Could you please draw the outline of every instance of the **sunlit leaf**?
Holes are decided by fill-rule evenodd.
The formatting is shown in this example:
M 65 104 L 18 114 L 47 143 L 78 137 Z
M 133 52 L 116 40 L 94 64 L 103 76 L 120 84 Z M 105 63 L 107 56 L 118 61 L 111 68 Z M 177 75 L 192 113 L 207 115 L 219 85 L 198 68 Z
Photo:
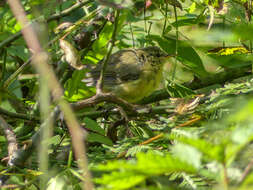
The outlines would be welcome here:
M 107 189 L 117 190 L 128 189 L 140 183 L 144 180 L 145 180 L 145 176 L 141 174 L 135 174 L 131 172 L 125 172 L 121 173 L 117 172 L 112 172 L 111 175 L 104 175 L 100 178 L 96 178 L 95 181 L 96 183 L 103 184 L 105 185 Z
M 189 145 L 194 147 L 205 155 L 208 159 L 215 160 L 221 163 L 224 163 L 225 157 L 225 148 L 224 144 L 217 144 L 219 145 L 211 144 L 213 143 L 201 139 L 193 138 L 181 137 L 171 136 L 171 139 L 174 139 L 178 141 Z
M 109 41 L 111 38 L 113 30 L 113 25 L 108 23 L 106 25 L 101 32 L 99 36 L 99 40 L 98 38 L 94 43 L 92 47 L 93 51 L 97 54 L 103 57 L 106 54 L 107 50 L 107 46 L 106 46 Z
M 76 94 L 78 89 L 79 89 L 81 85 L 80 84 L 82 79 L 84 78 L 85 74 L 86 71 L 84 70 L 77 71 L 79 70 L 75 71 L 74 72 L 71 79 L 68 80 L 66 85 L 66 89 L 68 93 L 68 98 L 70 98 L 75 94 Z

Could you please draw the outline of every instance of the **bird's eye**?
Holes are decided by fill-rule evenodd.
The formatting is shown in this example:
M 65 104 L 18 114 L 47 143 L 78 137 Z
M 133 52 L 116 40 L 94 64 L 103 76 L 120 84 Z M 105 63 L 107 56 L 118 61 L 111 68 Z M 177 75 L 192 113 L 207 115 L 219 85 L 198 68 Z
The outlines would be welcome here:
M 155 55 L 156 57 L 160 57 L 161 55 L 161 53 L 160 52 L 156 52 Z
M 142 53 L 141 55 L 141 59 L 144 63 L 145 61 L 145 57 Z

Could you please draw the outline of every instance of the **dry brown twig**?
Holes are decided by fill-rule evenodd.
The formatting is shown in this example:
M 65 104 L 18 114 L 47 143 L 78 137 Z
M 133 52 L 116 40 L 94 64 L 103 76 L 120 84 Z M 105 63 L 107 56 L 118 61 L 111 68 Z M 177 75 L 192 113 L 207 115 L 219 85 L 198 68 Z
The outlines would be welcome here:
M 9 162 L 10 161 L 12 157 L 18 149 L 18 145 L 17 143 L 15 134 L 11 128 L 0 114 L 0 127 L 3 131 L 6 139 L 7 139 L 8 145 L 8 156 L 7 158 L 3 158 L 5 159 L 3 160 L 8 159 L 8 164 Z

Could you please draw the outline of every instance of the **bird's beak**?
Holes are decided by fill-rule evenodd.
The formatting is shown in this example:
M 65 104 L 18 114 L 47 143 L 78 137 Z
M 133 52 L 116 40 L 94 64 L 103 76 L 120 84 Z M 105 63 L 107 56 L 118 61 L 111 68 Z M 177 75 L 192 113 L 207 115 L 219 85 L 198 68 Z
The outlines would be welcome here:
M 178 54 L 168 54 L 163 57 L 165 58 L 176 57 Z

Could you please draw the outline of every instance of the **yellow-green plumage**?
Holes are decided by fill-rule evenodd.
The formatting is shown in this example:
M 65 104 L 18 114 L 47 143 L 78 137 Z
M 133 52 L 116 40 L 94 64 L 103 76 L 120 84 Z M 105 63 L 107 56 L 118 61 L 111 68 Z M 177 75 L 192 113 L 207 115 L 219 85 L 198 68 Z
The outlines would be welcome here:
M 104 86 L 103 90 L 106 92 L 110 92 L 121 98 L 133 103 L 138 101 L 142 99 L 152 93 L 159 85 L 161 81 L 162 77 L 162 69 L 166 59 L 165 59 L 168 55 L 161 50 L 160 48 L 156 47 L 147 47 L 140 49 L 129 49 L 121 50 L 111 55 L 107 65 L 104 77 Z M 87 77 L 84 81 L 89 85 L 95 85 L 99 77 L 102 66 L 99 62 L 99 64 L 87 74 Z

